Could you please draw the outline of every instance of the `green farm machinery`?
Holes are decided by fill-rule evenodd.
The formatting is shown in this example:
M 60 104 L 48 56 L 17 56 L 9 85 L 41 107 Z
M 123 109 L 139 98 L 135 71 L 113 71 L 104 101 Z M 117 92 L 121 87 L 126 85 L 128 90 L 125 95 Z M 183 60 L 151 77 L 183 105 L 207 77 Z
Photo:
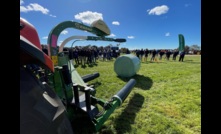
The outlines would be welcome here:
M 110 31 L 106 24 L 101 20 L 96 21 L 90 26 L 85 25 L 81 23 L 70 21 L 66 21 L 59 24 L 53 28 L 49 34 L 48 39 L 48 56 L 51 60 L 54 66 L 50 66 L 51 70 L 46 68 L 37 62 L 22 62 L 26 69 L 28 68 L 36 77 L 38 81 L 42 84 L 47 95 L 43 94 L 43 98 L 40 101 L 42 105 L 38 107 L 33 103 L 34 107 L 36 107 L 32 109 L 42 109 L 40 110 L 44 115 L 48 111 L 44 109 L 43 101 L 46 104 L 45 100 L 51 103 L 52 107 L 49 111 L 54 114 L 52 119 L 51 124 L 45 124 L 43 125 L 45 128 L 56 129 L 45 132 L 49 134 L 52 133 L 67 133 L 57 128 L 61 127 L 50 127 L 56 120 L 62 120 L 57 118 L 61 115 L 66 116 L 70 123 L 73 133 L 94 133 L 99 131 L 104 123 L 115 110 L 115 109 L 121 105 L 130 93 L 136 82 L 134 79 L 130 79 L 120 90 L 107 101 L 99 98 L 95 97 L 96 93 L 95 86 L 88 84 L 88 82 L 97 78 L 101 75 L 97 72 L 83 76 L 80 76 L 74 66 L 73 57 L 71 54 L 71 51 L 62 51 L 66 43 L 72 40 L 89 40 L 112 41 L 120 43 L 126 41 L 126 39 L 117 39 L 104 37 L 110 34 Z M 61 32 L 67 28 L 75 28 L 75 29 L 87 31 L 96 35 L 97 36 L 72 36 L 63 41 L 63 42 L 59 47 L 57 44 L 57 40 Z M 25 52 L 31 50 L 26 47 L 21 46 L 29 41 L 25 41 L 28 37 L 23 38 L 20 31 L 20 45 Z M 27 102 L 24 91 L 22 91 L 20 100 L 21 108 L 26 107 L 24 106 Z M 21 121 L 28 114 L 20 115 Z M 24 108 L 23 112 L 28 111 L 28 108 Z M 20 30 L 23 26 L 20 20 Z M 56 112 L 53 112 L 53 107 L 56 107 Z M 27 86 L 20 86 L 20 88 L 27 88 Z M 25 126 L 19 126 L 22 128 L 28 128 Z M 44 117 L 39 116 L 39 120 Z M 26 78 L 25 76 L 21 76 L 22 78 Z M 58 113 L 59 109 L 63 109 Z M 47 118 L 50 117 L 48 113 Z M 29 55 L 33 55 L 30 52 Z M 34 68 L 33 65 L 37 65 Z M 23 79 L 26 80 L 31 80 L 29 79 Z M 45 59 L 45 64 L 47 61 Z M 35 126 L 30 127 L 34 128 Z M 31 132 L 28 134 L 32 134 Z M 34 113 L 31 114 L 35 115 Z M 63 121 L 56 121 L 61 122 Z

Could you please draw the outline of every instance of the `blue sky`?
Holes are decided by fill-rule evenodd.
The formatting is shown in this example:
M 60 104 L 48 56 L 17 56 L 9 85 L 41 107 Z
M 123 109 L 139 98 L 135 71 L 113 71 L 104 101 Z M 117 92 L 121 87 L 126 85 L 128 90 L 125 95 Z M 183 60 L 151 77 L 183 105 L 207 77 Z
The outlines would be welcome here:
M 124 38 L 128 41 L 120 44 L 120 48 L 125 47 L 131 49 L 172 49 L 178 48 L 179 45 L 178 34 L 183 34 L 185 41 L 185 45 L 191 46 L 192 45 L 197 45 L 201 47 L 201 0 L 20 0 L 20 17 L 25 19 L 35 26 L 38 32 L 41 44 L 47 44 L 48 35 L 53 28 L 60 23 L 66 21 L 73 21 L 82 23 L 88 26 L 95 20 L 102 19 L 110 29 L 111 33 L 108 37 L 113 38 Z M 66 39 L 72 36 L 78 35 L 83 36 L 95 36 L 91 33 L 72 28 L 66 28 L 59 36 L 57 44 L 59 45 Z M 93 41 L 78 41 L 73 45 L 79 46 L 94 45 L 98 46 L 117 45 L 117 42 Z M 74 40 L 67 43 L 65 46 L 70 47 Z

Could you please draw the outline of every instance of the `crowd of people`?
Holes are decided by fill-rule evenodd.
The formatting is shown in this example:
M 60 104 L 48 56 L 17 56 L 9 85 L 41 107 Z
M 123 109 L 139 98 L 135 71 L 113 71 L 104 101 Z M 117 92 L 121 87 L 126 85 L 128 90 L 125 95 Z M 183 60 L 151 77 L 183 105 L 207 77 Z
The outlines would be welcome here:
M 71 59 L 73 59 L 75 65 L 80 65 L 85 66 L 86 64 L 91 65 L 96 64 L 97 60 L 103 61 L 107 61 L 117 57 L 120 56 L 120 50 L 116 50 L 110 49 L 112 48 L 108 46 L 106 47 L 86 46 L 76 46 L 72 48 L 64 48 L 63 51 L 68 52 Z M 157 49 L 149 50 L 147 48 L 145 49 L 137 49 L 130 51 L 128 48 L 125 54 L 129 54 L 131 53 L 137 56 L 141 61 L 142 62 L 146 62 L 148 61 L 148 57 L 150 57 L 149 60 L 150 62 L 159 61 L 163 59 L 163 58 L 169 61 L 172 56 L 172 61 L 176 61 L 177 57 L 179 57 L 178 61 L 183 62 L 184 60 L 185 55 L 185 51 L 179 51 L 178 49 L 170 50 L 161 49 L 155 50 Z M 47 49 L 46 47 L 42 45 L 42 48 L 45 53 L 48 54 Z
M 180 55 L 179 57 L 179 61 L 183 62 L 185 55 L 185 51 L 181 51 L 181 53 L 178 49 L 170 50 L 166 50 L 162 49 L 158 50 L 154 49 L 153 50 L 143 49 L 137 49 L 132 51 L 141 61 L 142 62 L 146 62 L 148 61 L 148 57 L 150 57 L 150 61 L 153 62 L 153 61 L 162 60 L 163 56 L 165 58 L 163 59 L 170 60 L 171 55 L 172 56 L 172 60 L 175 61 L 176 61 L 176 57 L 179 55 Z
M 86 64 L 91 65 L 96 64 L 97 60 L 104 61 L 108 61 L 119 56 L 120 56 L 120 50 L 116 50 L 110 49 L 112 48 L 108 46 L 106 47 L 99 47 L 101 48 L 94 46 L 76 46 L 72 48 L 69 48 L 67 47 L 63 49 L 63 51 L 68 53 L 70 59 L 73 59 L 75 65 L 79 65 L 86 66 Z M 48 54 L 48 53 L 47 46 L 46 48 L 43 44 L 42 47 L 42 48 L 45 53 Z

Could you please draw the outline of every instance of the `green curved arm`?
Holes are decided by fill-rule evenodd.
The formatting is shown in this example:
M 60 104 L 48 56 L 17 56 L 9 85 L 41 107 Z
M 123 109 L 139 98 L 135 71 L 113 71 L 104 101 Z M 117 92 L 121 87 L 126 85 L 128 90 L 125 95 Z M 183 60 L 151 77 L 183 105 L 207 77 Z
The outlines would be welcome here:
M 61 23 L 54 27 L 49 34 L 48 38 L 48 42 L 47 42 L 49 46 L 49 55 L 52 59 L 52 60 L 56 66 L 57 64 L 56 59 L 57 61 L 56 57 L 58 53 L 57 42 L 57 40 L 60 34 L 64 29 L 69 28 L 73 28 L 81 30 L 87 31 L 94 34 L 98 36 L 105 36 L 108 34 L 94 27 L 90 27 L 80 23 L 71 21 L 65 21 Z
M 126 39 L 120 39 L 106 38 L 104 37 L 110 34 L 109 28 L 108 28 L 105 23 L 100 20 L 99 23 L 102 23 L 102 26 L 106 27 L 108 30 L 108 32 L 102 29 L 102 28 L 100 29 L 93 26 L 91 27 L 77 22 L 69 21 L 65 21 L 59 24 L 53 28 L 49 34 L 48 38 L 48 42 L 47 42 L 49 47 L 47 48 L 49 49 L 48 54 L 51 58 L 55 66 L 58 65 L 58 58 L 57 56 L 59 52 L 59 47 L 57 45 L 57 41 L 60 34 L 64 29 L 69 28 L 73 28 L 85 31 L 87 31 L 98 36 L 99 37 L 93 36 L 87 36 L 83 38 L 87 40 L 98 40 L 109 41 L 122 42 L 126 42 Z M 78 37 L 83 37 L 81 36 L 80 36 Z M 93 24 L 95 24 L 94 22 Z

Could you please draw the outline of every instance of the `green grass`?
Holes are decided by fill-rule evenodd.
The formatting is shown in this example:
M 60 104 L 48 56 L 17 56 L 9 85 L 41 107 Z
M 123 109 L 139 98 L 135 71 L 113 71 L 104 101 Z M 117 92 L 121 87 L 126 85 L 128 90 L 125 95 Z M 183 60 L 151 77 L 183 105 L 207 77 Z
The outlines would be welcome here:
M 168 61 L 164 59 L 157 62 L 149 62 L 150 58 L 149 56 L 147 62 L 142 62 L 139 71 L 132 78 L 136 79 L 136 84 L 127 98 L 121 106 L 114 111 L 114 112 L 105 123 L 98 134 L 201 134 L 201 56 L 199 55 L 192 56 L 186 55 L 183 62 L 178 62 L 178 56 L 176 61 Z M 83 68 L 79 66 L 77 69 L 78 73 L 82 76 L 96 72 L 100 72 L 100 77 L 88 82 L 95 85 L 96 93 L 96 97 L 101 99 L 108 100 L 114 95 L 128 82 L 130 78 L 119 78 L 114 71 L 114 60 L 108 61 L 98 61 L 95 66 Z

